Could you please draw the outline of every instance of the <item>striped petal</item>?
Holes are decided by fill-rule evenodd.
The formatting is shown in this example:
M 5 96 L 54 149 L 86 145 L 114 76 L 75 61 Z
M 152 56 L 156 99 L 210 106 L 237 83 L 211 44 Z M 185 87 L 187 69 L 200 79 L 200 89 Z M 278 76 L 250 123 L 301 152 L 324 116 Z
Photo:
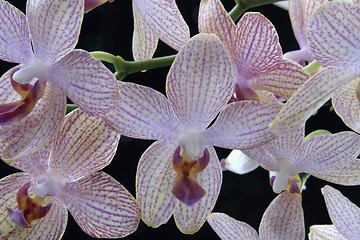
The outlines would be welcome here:
M 150 0 L 146 1 L 138 0 L 133 0 L 133 4 L 137 7 L 133 10 L 137 10 L 139 15 L 141 15 L 151 28 L 156 35 L 164 42 L 168 45 L 177 50 L 178 50 L 188 41 L 190 34 L 189 29 L 186 23 L 182 17 L 176 5 L 175 0 Z
M 99 117 L 91 117 L 81 110 L 77 109 L 68 114 L 64 120 L 64 124 L 56 136 L 53 141 L 53 149 L 51 154 L 51 158 L 49 166 L 49 171 L 53 173 L 63 181 L 68 182 L 78 179 L 103 168 L 109 164 L 115 154 L 120 137 L 120 135 L 108 127 L 104 120 Z
M 266 210 L 262 218 L 259 229 L 259 234 L 261 239 L 269 239 L 288 240 L 295 239 L 293 240 L 305 239 L 305 230 L 303 210 L 301 204 L 300 196 L 298 194 L 294 194 L 287 191 L 284 191 L 271 202 L 269 206 Z
M 116 131 L 126 136 L 130 137 L 143 139 L 170 140 L 175 139 L 174 133 L 176 133 L 179 127 L 179 124 L 168 100 L 164 95 L 150 88 L 136 84 L 123 82 L 119 84 L 120 92 L 120 100 L 115 109 L 106 116 L 106 119 Z
M 40 58 L 45 63 L 49 65 L 53 63 L 74 49 L 77 42 L 83 17 L 84 9 L 84 0 L 74 1 L 57 1 L 57 0 L 41 1 L 31 0 L 27 2 L 26 11 L 31 34 L 32 43 L 36 56 Z
M 133 0 L 132 6 L 133 10 L 134 24 L 134 29 L 132 42 L 132 46 L 133 56 L 136 61 L 146 60 L 147 59 L 151 59 L 157 47 L 158 42 L 159 38 L 153 31 L 149 25 L 141 14 L 138 9 Z
M 175 196 L 171 193 L 175 180 L 176 174 L 172 165 L 172 158 L 176 149 L 179 145 L 171 142 L 157 141 L 148 148 L 141 157 L 139 161 L 136 177 L 136 198 L 140 204 L 142 219 L 146 224 L 152 227 L 157 227 L 167 222 L 171 216 L 173 212 L 175 204 Z
M 330 173 L 332 169 L 336 171 L 340 166 L 344 165 L 353 161 L 357 157 L 360 152 L 360 135 L 353 132 L 348 131 L 344 131 L 336 134 L 330 134 L 314 136 L 308 139 L 301 147 L 301 152 L 297 160 L 293 163 L 296 168 L 303 172 L 318 174 L 326 173 Z
M 328 66 L 360 66 L 360 44 L 359 46 L 360 38 L 360 7 L 354 4 L 343 2 L 335 1 L 323 5 L 314 13 L 310 21 L 309 20 L 307 35 L 310 48 L 314 55 L 316 60 L 322 64 Z
M 359 70 L 352 68 L 345 68 L 329 67 L 307 80 L 292 96 L 287 102 L 271 125 L 271 130 L 275 133 L 279 135 L 290 133 L 303 126 L 309 117 L 330 98 L 331 98 L 337 88 L 348 81 L 352 79 L 359 74 Z
M 34 226 L 30 228 L 20 228 L 11 221 L 7 213 L 7 207 L 15 209 L 17 207 L 16 198 L 17 190 L 27 182 L 32 182 L 32 178 L 28 175 L 24 173 L 15 173 L 0 180 L 0 187 L 1 191 L 0 198 L 0 238 L 3 239 L 13 240 L 24 239 L 28 240 L 37 239 L 41 240 L 56 239 L 60 239 L 64 232 L 67 222 L 67 211 L 63 204 L 58 199 L 54 198 L 50 199 L 52 204 L 50 210 L 45 217 L 40 219 L 38 222 L 33 222 Z
M 25 14 L 12 5 L 7 1 L 1 1 L 0 4 L 0 59 L 10 62 L 20 63 L 27 64 L 31 59 L 33 55 L 30 42 L 29 29 L 27 24 L 27 20 Z
M 335 189 L 330 186 L 325 186 L 322 191 L 331 221 L 341 234 L 345 236 L 348 239 L 357 239 L 360 234 L 360 218 L 359 220 L 360 209 L 347 198 L 342 195 L 339 191 Z
M 310 227 L 309 240 L 335 240 L 333 239 L 340 240 L 349 240 L 340 233 L 339 232 L 334 225 L 314 225 Z
M 220 163 L 214 148 L 210 146 L 208 149 L 210 153 L 210 162 L 203 171 L 195 175 L 197 181 L 202 188 L 206 191 L 206 194 L 196 203 L 192 206 L 189 206 L 177 200 L 174 211 L 174 216 L 176 224 L 180 231 L 186 234 L 192 234 L 198 231 L 204 223 L 206 219 L 211 212 L 215 204 L 219 194 L 222 181 L 222 173 Z
M 332 99 L 332 103 L 337 114 L 341 117 L 345 124 L 355 131 L 360 132 L 360 102 L 359 98 L 360 94 L 359 89 L 360 77 L 356 77 L 345 84 L 338 90 L 337 90 Z
M 221 161 L 223 169 L 228 170 L 237 174 L 245 174 L 250 172 L 256 169 L 259 165 L 256 161 L 244 154 L 242 151 L 238 150 L 233 150 L 228 156 L 227 158 Z
M 115 78 L 111 71 L 104 66 L 100 61 L 91 56 L 88 52 L 81 50 L 74 50 L 51 67 L 52 75 L 51 81 L 62 89 L 69 98 L 79 107 L 89 114 L 94 115 L 104 115 L 114 108 L 115 104 L 119 97 L 118 86 Z
M 95 172 L 77 181 L 66 184 L 58 197 L 62 200 L 81 229 L 86 233 L 93 237 L 100 238 L 121 238 L 130 234 L 136 230 L 140 219 L 140 212 L 139 207 L 135 199 L 122 185 L 109 175 L 103 172 Z
M 202 0 L 200 4 L 198 20 L 198 24 L 199 32 L 211 34 L 212 33 L 216 35 L 221 41 L 231 57 L 232 61 L 236 60 L 235 59 L 234 51 L 235 47 L 235 25 L 234 23 L 225 9 L 222 4 L 219 0 Z
M 15 159 L 30 155 L 37 151 L 50 141 L 51 139 L 60 127 L 65 114 L 66 106 L 66 99 L 62 91 L 51 84 L 51 82 L 47 82 L 45 92 L 42 98 L 37 103 L 32 111 L 27 116 L 11 125 L 5 126 L 0 128 L 1 141 L 8 142 L 7 147 L 3 153 L 4 159 Z
M 210 145 L 233 149 L 242 149 L 254 147 L 269 141 L 276 137 L 274 134 L 270 132 L 269 125 L 273 120 L 280 109 L 280 105 L 272 103 L 253 101 L 239 101 L 228 104 L 220 113 L 214 124 L 204 133 L 207 138 Z
M 233 91 L 232 68 L 230 60 L 228 55 L 222 44 L 215 35 L 202 34 L 198 34 L 190 40 L 178 54 L 168 74 L 166 85 L 166 92 L 168 97 L 179 120 L 180 124 L 202 130 L 206 128 L 212 120 L 230 99 Z
M 210 225 L 220 238 L 224 240 L 233 239 L 239 239 L 258 240 L 260 239 L 258 233 L 249 225 L 244 222 L 239 221 L 234 219 L 223 213 L 211 213 L 207 220 Z

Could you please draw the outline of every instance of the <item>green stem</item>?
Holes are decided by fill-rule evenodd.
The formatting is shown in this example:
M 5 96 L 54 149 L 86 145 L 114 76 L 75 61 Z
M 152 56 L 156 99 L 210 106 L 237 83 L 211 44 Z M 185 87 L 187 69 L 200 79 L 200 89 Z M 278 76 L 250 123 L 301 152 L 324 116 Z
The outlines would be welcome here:
M 300 173 L 298 174 L 301 180 L 301 182 L 300 191 L 304 190 L 305 184 L 307 180 L 311 175 L 307 173 Z
M 313 61 L 305 67 L 305 70 L 310 74 L 314 72 L 316 70 L 321 66 L 321 64 L 315 60 Z
M 66 114 L 67 114 L 72 111 L 78 108 L 75 104 L 67 104 L 66 107 Z
M 235 0 L 236 5 L 229 13 L 230 17 L 235 21 L 248 9 L 254 7 L 277 2 L 281 1 L 285 1 L 283 0 Z

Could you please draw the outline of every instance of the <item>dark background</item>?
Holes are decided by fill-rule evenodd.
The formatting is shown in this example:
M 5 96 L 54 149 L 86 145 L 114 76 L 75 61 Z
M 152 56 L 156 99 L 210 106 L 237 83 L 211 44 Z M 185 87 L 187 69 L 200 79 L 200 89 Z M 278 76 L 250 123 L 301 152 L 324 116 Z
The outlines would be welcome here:
M 85 15 L 79 40 L 77 47 L 89 51 L 104 51 L 121 56 L 126 60 L 133 60 L 131 47 L 133 28 L 131 0 L 117 0 L 112 4 L 107 3 Z M 276 196 L 269 184 L 268 172 L 259 168 L 251 173 L 242 176 L 229 172 L 224 172 L 222 188 L 213 212 L 223 212 L 241 221 L 245 221 L 257 230 L 264 212 L 269 204 Z M 137 140 L 122 136 L 117 154 L 111 164 L 103 170 L 119 181 L 135 196 L 135 175 L 138 161 L 141 155 L 153 141 Z M 306 232 L 312 224 L 331 224 L 320 189 L 327 183 L 310 176 L 307 182 L 307 189 L 302 193 L 305 218 Z M 169 239 L 219 239 L 207 223 L 194 235 L 184 235 L 177 228 L 172 217 L 169 222 L 156 229 L 151 228 L 140 222 L 138 230 L 124 239 L 144 239 L 148 238 Z M 281 9 L 272 5 L 261 6 L 250 11 L 259 11 L 264 15 L 275 25 L 280 37 L 280 42 L 284 52 L 297 49 L 298 45 L 293 35 L 287 11 Z M 320 109 L 317 115 L 309 120 L 306 127 L 307 133 L 317 129 L 327 129 L 334 133 L 347 129 L 338 117 L 327 108 Z M 152 87 L 164 93 L 165 88 L 165 80 L 169 67 L 158 69 L 130 75 L 123 80 Z M 179 8 L 190 28 L 192 36 L 198 33 L 197 28 L 197 20 L 199 0 L 182 0 L 177 2 Z M 63 239 L 92 239 L 80 229 L 69 214 L 69 221 Z M 331 184 L 340 190 L 355 203 L 360 202 L 359 187 L 343 187 Z M 160 41 L 155 56 L 164 56 L 177 53 Z M 1 164 L 1 178 L 19 170 L 10 167 L 5 164 Z M 229 12 L 234 5 L 234 0 L 221 0 Z M 23 1 L 8 1 L 24 11 L 25 7 L 25 0 Z M 217 148 L 219 159 L 225 158 L 230 151 Z M 13 65 L 1 61 L 0 68 L 2 74 Z M 113 70 L 112 66 L 108 66 Z

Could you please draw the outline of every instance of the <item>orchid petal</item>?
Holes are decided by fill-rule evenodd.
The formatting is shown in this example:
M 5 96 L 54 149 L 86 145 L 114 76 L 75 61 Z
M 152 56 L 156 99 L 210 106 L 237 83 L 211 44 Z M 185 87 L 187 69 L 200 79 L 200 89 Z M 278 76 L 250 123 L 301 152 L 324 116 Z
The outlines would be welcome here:
M 359 48 L 360 36 L 360 20 L 358 17 L 360 13 L 360 7 L 354 4 L 343 2 L 335 1 L 323 5 L 313 14 L 310 21 L 309 20 L 307 35 L 310 48 L 316 60 L 322 64 L 328 66 L 360 66 Z
M 103 172 L 97 172 L 84 177 L 77 181 L 66 184 L 59 196 L 62 200 L 82 230 L 93 237 L 102 238 L 120 238 L 128 235 L 136 230 L 140 219 L 140 211 L 137 203 L 133 196 L 118 182 L 114 178 Z
M 322 135 L 314 136 L 308 139 L 301 147 L 301 152 L 299 155 L 300 159 L 298 159 L 293 163 L 300 171 L 310 173 L 323 173 L 328 172 L 332 169 L 337 170 L 339 166 L 344 165 L 351 162 L 355 158 L 357 157 L 360 152 L 360 135 L 349 131 L 339 132 L 341 133 Z
M 341 234 L 345 236 L 348 239 L 357 239 L 360 234 L 360 218 L 359 220 L 360 209 L 347 198 L 341 194 L 338 190 L 335 189 L 330 186 L 325 186 L 322 191 L 331 221 Z
M 359 185 L 360 183 L 360 174 L 359 176 L 360 168 L 360 161 L 359 159 L 355 159 L 350 162 L 346 162 L 345 164 L 341 165 L 337 162 L 336 168 L 334 167 L 328 170 L 322 171 L 318 173 L 312 173 L 313 176 L 329 182 L 331 182 L 342 185 Z
M 32 57 L 33 53 L 31 47 L 29 31 L 25 14 L 6 1 L 0 1 L 0 16 L 1 14 L 0 23 L 0 59 L 5 61 L 12 62 L 27 64 Z
M 222 42 L 227 50 L 233 61 L 235 60 L 234 52 L 233 49 L 235 49 L 235 25 L 234 23 L 225 9 L 222 4 L 219 0 L 202 0 L 200 4 L 198 20 L 198 27 L 200 32 L 211 34 L 212 33 L 216 35 Z
M 189 29 L 186 23 L 182 17 L 176 5 L 175 0 L 151 0 L 145 1 L 137 0 L 133 0 L 133 4 L 137 7 L 138 12 L 144 19 L 159 38 L 168 45 L 176 50 L 180 50 L 181 47 L 188 41 L 190 34 Z
M 216 146 L 232 149 L 243 149 L 257 146 L 273 139 L 276 136 L 270 132 L 269 125 L 279 111 L 280 109 L 280 105 L 272 103 L 255 101 L 244 101 L 229 103 L 220 113 L 214 124 L 210 128 L 206 130 L 205 135 L 208 138 L 209 144 Z
M 174 211 L 174 216 L 176 224 L 180 230 L 182 232 L 186 234 L 192 234 L 198 231 L 205 222 L 207 217 L 211 212 L 215 204 L 219 194 L 222 180 L 222 173 L 220 163 L 214 148 L 209 146 L 208 148 L 210 155 L 210 162 L 203 171 L 195 175 L 197 181 L 202 188 L 206 191 L 206 194 L 196 203 L 192 206 L 189 206 L 177 200 Z
M 319 6 L 329 1 L 327 0 L 319 0 L 315 1 L 311 0 L 293 0 L 289 1 L 289 14 L 294 34 L 301 48 L 307 47 L 306 33 L 307 25 L 309 21 L 310 16 L 312 15 Z
M 234 219 L 223 213 L 211 213 L 207 220 L 210 225 L 220 238 L 225 240 L 228 239 L 241 239 L 256 240 L 260 240 L 258 233 L 249 225 L 244 222 L 239 221 Z
M 153 31 L 149 25 L 146 21 L 142 16 L 138 8 L 133 1 L 132 5 L 133 9 L 134 23 L 134 29 L 132 42 L 132 46 L 133 56 L 136 61 L 146 60 L 147 59 L 151 59 L 157 47 L 158 42 L 159 38 Z
M 73 181 L 103 168 L 109 164 L 116 152 L 117 146 L 121 135 L 110 129 L 102 118 L 98 117 L 92 117 L 88 115 L 80 109 L 76 109 L 66 116 L 62 127 L 53 140 L 53 145 L 54 147 L 51 154 L 51 160 L 49 166 L 49 171 L 66 182 Z
M 336 92 L 332 100 L 333 105 L 335 110 L 337 114 L 341 117 L 345 124 L 355 131 L 360 132 L 360 101 L 358 95 L 360 93 L 359 90 L 360 77 L 356 77 L 345 84 L 338 90 Z
M 266 210 L 262 218 L 259 229 L 259 234 L 261 239 L 267 239 L 290 240 L 292 239 L 297 240 L 305 238 L 305 231 L 303 210 L 301 204 L 300 196 L 298 194 L 294 194 L 287 191 L 284 191 L 271 202 L 269 206 Z
M 334 225 L 314 225 L 310 227 L 309 240 L 335 240 L 333 239 L 340 240 L 349 240 L 341 234 Z
M 51 67 L 52 73 L 52 79 L 48 79 L 51 81 L 62 89 L 65 93 L 75 104 L 86 112 L 91 115 L 104 115 L 114 108 L 115 104 L 119 97 L 118 86 L 115 78 L 111 71 L 104 66 L 100 61 L 91 56 L 91 54 L 82 50 L 74 50 Z
M 174 133 L 176 133 L 179 126 L 178 122 L 168 100 L 164 95 L 150 88 L 136 84 L 123 82 L 125 83 L 120 83 L 120 100 L 115 109 L 106 116 L 106 119 L 117 132 L 130 137 L 144 139 L 171 140 L 175 139 Z
M 292 96 L 281 110 L 271 126 L 271 130 L 275 133 L 280 135 L 292 132 L 303 126 L 308 118 L 323 104 L 333 95 L 335 90 L 340 86 L 353 78 L 359 74 L 359 70 L 352 68 L 345 68 L 329 67 L 315 75 L 306 81 Z
M 283 59 L 285 60 L 278 63 L 276 69 L 265 73 L 262 73 L 253 78 L 249 80 L 248 85 L 254 90 L 263 90 L 271 92 L 280 97 L 285 99 L 289 99 L 298 88 L 310 77 L 302 67 L 292 61 Z
M 157 141 L 148 148 L 141 157 L 139 161 L 136 177 L 136 198 L 140 204 L 142 219 L 146 224 L 152 227 L 157 227 L 164 223 L 166 223 L 171 216 L 173 212 L 175 204 L 175 197 L 170 190 L 172 190 L 176 175 L 172 165 L 172 158 L 175 151 L 178 146 L 178 144 L 162 141 Z
M 2 104 L 9 103 L 17 101 L 21 99 L 20 95 L 14 91 L 14 90 L 11 84 L 10 77 L 10 73 L 15 69 L 19 68 L 19 65 L 12 68 L 2 75 L 0 79 L 0 103 Z M 2 3 L 1 1 L 0 4 Z
M 103 4 L 109 0 L 107 0 L 85 0 L 84 5 L 84 12 L 87 13 L 94 9 L 95 8 Z M 114 1 L 115 0 L 110 0 L 109 1 L 110 3 Z
M 66 106 L 66 98 L 60 90 L 51 84 L 51 82 L 47 82 L 45 92 L 42 98 L 37 103 L 32 111 L 27 116 L 11 125 L 5 126 L 0 128 L 0 135 L 3 141 L 9 141 L 7 148 L 4 150 L 3 155 L 4 159 L 17 159 L 31 154 L 37 151 L 46 144 L 47 144 L 60 127 L 65 114 Z
M 250 172 L 256 169 L 259 165 L 256 161 L 244 154 L 242 151 L 238 150 L 233 150 L 224 161 L 224 165 L 223 168 L 237 174 L 245 174 Z
M 0 238 L 3 239 L 15 240 L 20 239 L 24 239 L 28 240 L 33 239 L 45 240 L 50 239 L 60 239 L 65 230 L 67 222 L 67 210 L 61 202 L 55 198 L 51 199 L 52 204 L 50 210 L 45 216 L 35 223 L 33 227 L 29 228 L 20 228 L 13 223 L 5 212 L 7 207 L 12 208 L 17 208 L 16 197 L 17 192 L 21 186 L 28 182 L 32 182 L 32 178 L 26 173 L 15 173 L 0 180 L 0 187 L 1 191 L 0 198 L 0 210 L 2 213 L 0 216 Z
M 32 0 L 27 2 L 26 10 L 27 14 L 28 22 L 30 29 L 32 42 L 35 54 L 45 63 L 49 65 L 53 63 L 74 49 L 74 48 L 77 43 L 83 16 L 84 8 L 84 0 L 74 1 L 55 1 L 57 0 L 39 1 Z
M 166 85 L 166 92 L 168 97 L 179 120 L 180 124 L 202 130 L 206 128 L 212 120 L 230 99 L 233 91 L 232 66 L 228 55 L 219 39 L 214 35 L 202 34 L 198 34 L 190 40 L 178 54 L 168 74 Z

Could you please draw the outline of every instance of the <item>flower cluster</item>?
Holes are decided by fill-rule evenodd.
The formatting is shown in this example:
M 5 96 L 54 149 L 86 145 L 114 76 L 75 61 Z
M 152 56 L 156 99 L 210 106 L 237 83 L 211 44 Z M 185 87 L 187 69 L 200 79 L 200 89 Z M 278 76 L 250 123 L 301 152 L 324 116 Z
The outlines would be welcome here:
M 178 229 L 185 234 L 195 234 L 207 222 L 221 239 L 305 239 L 306 231 L 310 231 L 308 239 L 360 239 L 358 214 L 360 209 L 329 185 L 322 189 L 332 225 L 315 225 L 306 230 L 302 198 L 306 180 L 311 176 L 333 183 L 346 186 L 360 185 L 360 89 L 359 43 L 360 37 L 360 1 L 290 0 L 288 8 L 293 30 L 300 49 L 283 54 L 275 26 L 259 12 L 244 12 L 247 8 L 277 1 L 267 0 L 245 1 L 237 0 L 234 9 L 228 14 L 220 0 L 201 0 L 198 7 L 197 33 L 190 36 L 190 29 L 174 0 L 132 0 L 133 26 L 132 51 L 134 61 L 126 61 L 122 58 L 105 52 L 90 52 L 76 48 L 85 14 L 107 2 L 114 6 L 122 5 L 121 1 L 91 0 L 27 0 L 25 14 L 6 0 L 0 0 L 0 60 L 16 64 L 0 77 L 0 157 L 3 163 L 22 171 L 0 179 L 0 239 L 61 239 L 66 229 L 69 211 L 78 225 L 86 234 L 96 238 L 123 238 L 137 230 L 140 220 L 154 228 L 166 223 L 173 216 Z M 250 173 L 259 166 L 269 172 L 269 184 L 277 195 L 263 214 L 258 231 L 246 223 L 236 220 L 224 213 L 213 212 L 222 187 L 223 171 L 228 170 L 238 174 Z M 143 153 L 138 162 L 135 183 L 135 197 L 115 179 L 100 169 L 110 165 L 120 145 L 120 135 L 133 139 L 155 140 Z M 335 111 L 350 129 L 333 134 L 325 130 L 318 130 L 305 135 L 305 123 L 321 106 L 328 106 L 330 97 Z M 165 81 L 165 94 L 150 87 L 125 81 L 128 74 L 170 65 Z M 154 59 L 159 39 L 175 51 L 175 55 Z M 228 157 L 220 161 L 215 147 L 232 150 Z M 115 73 L 106 67 L 101 61 L 112 63 Z M 132 161 L 120 156 L 118 161 Z

